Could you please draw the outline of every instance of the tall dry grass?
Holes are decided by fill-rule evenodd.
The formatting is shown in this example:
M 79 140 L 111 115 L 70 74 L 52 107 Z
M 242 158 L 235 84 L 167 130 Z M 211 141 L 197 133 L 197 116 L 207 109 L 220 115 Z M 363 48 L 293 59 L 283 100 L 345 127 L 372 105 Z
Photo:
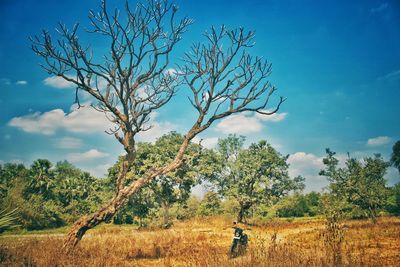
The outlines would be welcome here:
M 74 253 L 70 255 L 63 254 L 61 249 L 63 236 L 58 234 L 38 235 L 23 235 L 11 236 L 3 235 L 0 239 L 0 261 L 3 266 L 216 266 L 220 267 L 227 266 L 397 266 L 400 261 L 400 218 L 382 218 L 376 226 L 367 221 L 346 221 L 340 227 L 342 237 L 339 246 L 331 245 L 328 237 L 330 229 L 325 221 L 274 221 L 259 227 L 246 227 L 245 232 L 251 236 L 247 253 L 243 256 L 232 259 L 228 256 L 228 252 L 232 236 L 231 222 L 220 218 L 208 218 L 176 223 L 173 228 L 166 230 L 137 230 L 133 227 L 105 225 L 89 232 L 84 238 Z M 340 249 L 340 261 L 335 260 L 332 249 Z

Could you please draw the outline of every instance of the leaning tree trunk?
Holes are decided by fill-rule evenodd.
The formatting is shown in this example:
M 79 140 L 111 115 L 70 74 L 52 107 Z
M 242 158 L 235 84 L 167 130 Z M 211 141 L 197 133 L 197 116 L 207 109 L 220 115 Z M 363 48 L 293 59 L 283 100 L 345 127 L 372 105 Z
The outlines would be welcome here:
M 112 200 L 98 211 L 90 215 L 82 217 L 72 227 L 68 234 L 63 246 L 65 252 L 68 253 L 72 251 L 83 237 L 87 230 L 93 228 L 99 224 L 112 218 L 129 199 L 131 196 L 157 176 L 168 173 L 175 170 L 181 165 L 184 154 L 190 142 L 194 135 L 193 130 L 188 133 L 177 154 L 173 162 L 163 168 L 152 169 L 139 179 L 127 186 L 123 187 L 120 182 L 117 182 L 117 187 L 119 187 L 116 194 Z M 126 177 L 121 177 L 121 175 L 127 175 L 127 169 L 122 168 L 120 175 L 117 180 L 124 181 Z M 129 165 L 123 164 L 125 167 Z
M 63 246 L 66 251 L 67 252 L 71 251 L 78 243 L 86 232 L 88 230 L 96 226 L 102 222 L 111 219 L 119 209 L 127 200 L 123 195 L 116 195 L 106 206 L 102 207 L 99 211 L 87 216 L 84 216 L 77 221 L 72 227 L 69 232 Z

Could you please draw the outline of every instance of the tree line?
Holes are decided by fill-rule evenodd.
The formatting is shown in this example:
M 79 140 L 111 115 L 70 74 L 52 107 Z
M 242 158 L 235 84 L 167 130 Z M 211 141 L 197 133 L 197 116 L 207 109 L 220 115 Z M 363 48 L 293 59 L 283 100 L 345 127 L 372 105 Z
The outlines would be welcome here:
M 344 163 L 340 163 L 331 150 L 327 149 L 323 162 L 325 167 L 319 174 L 326 176 L 330 183 L 324 192 L 304 193 L 304 177 L 290 177 L 288 170 L 287 156 L 281 154 L 264 140 L 244 147 L 245 136 L 231 135 L 219 140 L 215 149 L 206 149 L 201 144 L 190 143 L 180 168 L 158 176 L 136 194 L 131 196 L 126 206 L 106 221 L 118 224 L 136 224 L 142 227 L 153 226 L 169 227 L 175 219 L 181 220 L 199 216 L 225 215 L 241 222 L 265 220 L 276 217 L 297 217 L 322 215 L 334 209 L 351 218 L 370 218 L 375 222 L 380 213 L 400 215 L 400 183 L 391 187 L 387 186 L 384 176 L 389 165 L 379 154 L 359 160 L 349 156 Z M 120 164 L 124 160 L 122 156 L 108 171 L 107 177 L 99 179 L 65 161 L 58 162 L 54 165 L 47 159 L 36 159 L 29 168 L 21 164 L 7 163 L 0 166 L 0 227 L 2 231 L 12 226 L 7 218 L 13 218 L 20 228 L 31 230 L 59 227 L 73 223 L 81 216 L 95 211 L 115 194 Z M 172 132 L 159 138 L 153 143 L 138 143 L 137 148 L 137 155 L 133 166 L 127 170 L 127 183 L 133 182 L 151 169 L 168 164 L 172 161 L 184 137 L 180 133 Z M 208 190 L 202 199 L 191 194 L 193 187 L 201 183 Z M 394 145 L 391 163 L 398 168 L 398 152 L 399 141 Z M 1 221 L 8 221 L 8 226 Z

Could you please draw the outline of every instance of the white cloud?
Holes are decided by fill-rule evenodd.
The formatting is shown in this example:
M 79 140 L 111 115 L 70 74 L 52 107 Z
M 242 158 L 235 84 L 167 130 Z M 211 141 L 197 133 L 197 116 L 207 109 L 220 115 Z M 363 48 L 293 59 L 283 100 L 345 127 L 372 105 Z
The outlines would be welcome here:
M 8 163 L 17 164 L 24 164 L 25 162 L 23 160 L 19 159 L 13 159 L 9 161 L 8 162 Z
M 56 140 L 55 146 L 58 148 L 67 149 L 72 149 L 81 147 L 83 144 L 82 140 L 76 138 L 68 137 L 63 137 L 65 138 L 60 138 Z
M 256 112 L 256 117 L 263 121 L 278 122 L 282 121 L 287 117 L 288 113 L 284 113 L 286 112 L 282 113 L 275 113 L 271 115 L 264 115 L 257 113 Z M 271 112 L 269 111 L 264 111 L 267 112 Z
M 313 168 L 311 169 L 318 169 L 320 170 L 324 168 L 324 165 L 322 161 L 322 157 L 317 157 L 316 155 L 309 153 L 310 154 L 303 152 L 297 152 L 289 156 L 288 161 L 288 163 L 296 170 Z M 302 173 L 297 173 L 294 175 L 299 175 Z
M 271 115 L 264 115 L 257 113 L 241 113 L 239 114 L 235 114 L 230 116 L 223 119 L 216 125 L 216 129 L 226 134 L 233 133 L 239 134 L 243 134 L 256 133 L 262 131 L 263 122 L 278 122 L 282 121 L 287 117 L 288 113 L 275 113 Z M 265 110 L 265 112 L 270 112 L 270 110 Z
M 210 149 L 215 148 L 218 142 L 219 137 L 203 138 L 195 137 L 193 140 L 193 142 L 199 144 L 201 141 L 201 145 L 206 148 Z
M 70 88 L 74 88 L 74 84 L 73 83 L 68 81 L 61 77 L 57 76 L 53 76 L 47 78 L 43 81 L 45 85 L 56 88 L 63 89 Z M 73 78 L 72 76 L 68 76 L 68 77 Z
M 368 139 L 367 144 L 369 146 L 378 146 L 385 145 L 390 143 L 392 139 L 390 137 L 386 136 L 381 136 L 377 137 Z
M 37 133 L 47 135 L 53 135 L 56 131 L 61 129 L 75 133 L 84 133 L 104 131 L 110 128 L 111 124 L 104 115 L 89 106 L 84 106 L 79 109 L 76 109 L 67 114 L 62 109 L 56 109 L 43 113 L 38 112 L 20 117 L 13 118 L 8 124 L 10 126 L 19 128 L 24 131 L 30 133 Z
M 28 83 L 28 82 L 24 80 L 20 80 L 16 82 L 16 85 L 27 85 Z
M 173 68 L 168 68 L 170 69 L 165 70 L 165 74 L 167 74 L 171 76 L 174 76 L 178 74 L 183 74 L 182 72 L 177 70 Z
M 393 167 L 389 167 L 385 176 L 385 177 L 387 181 L 389 186 L 391 186 L 395 185 L 395 184 L 400 182 L 400 175 L 399 170 Z
M 232 133 L 241 134 L 246 134 L 260 132 L 262 129 L 262 124 L 258 118 L 254 116 L 247 116 L 244 114 L 238 114 L 236 115 L 232 115 L 226 118 L 221 121 L 216 125 L 216 129 L 226 134 Z
M 89 161 L 102 158 L 109 156 L 109 154 L 102 152 L 101 152 L 96 149 L 92 149 L 88 151 L 83 153 L 72 153 L 67 155 L 67 160 L 73 163 L 85 161 Z
M 309 192 L 312 191 L 320 191 L 324 187 L 328 185 L 328 180 L 324 177 L 319 175 L 320 170 L 324 169 L 324 165 L 322 161 L 323 158 L 310 153 L 301 152 L 297 152 L 289 156 L 288 161 L 289 165 L 289 173 L 291 177 L 295 177 L 299 175 L 303 176 L 306 180 L 305 181 L 306 186 L 305 191 Z
M 13 160 L 3 161 L 5 160 L 0 160 L 0 165 L 3 165 L 8 163 L 15 164 L 24 164 L 26 163 L 22 160 L 18 159 L 11 159 Z
M 19 128 L 26 132 L 31 133 L 41 133 L 45 135 L 49 135 L 54 134 L 56 129 L 60 127 L 60 119 L 63 119 L 65 114 L 61 109 L 56 109 L 42 114 L 38 112 L 21 117 L 16 117 L 11 120 L 8 124 L 10 126 Z
M 158 113 L 156 112 L 152 112 L 150 120 L 147 125 L 152 127 L 149 130 L 145 131 L 139 132 L 137 137 L 139 141 L 146 142 L 152 142 L 163 135 L 175 130 L 176 130 L 177 126 L 169 122 L 157 122 L 156 119 L 158 117 Z
M 111 165 L 113 164 L 101 164 L 103 165 L 98 165 L 91 169 L 90 172 L 93 175 L 99 178 L 106 177 L 108 173 L 108 169 L 113 166 Z

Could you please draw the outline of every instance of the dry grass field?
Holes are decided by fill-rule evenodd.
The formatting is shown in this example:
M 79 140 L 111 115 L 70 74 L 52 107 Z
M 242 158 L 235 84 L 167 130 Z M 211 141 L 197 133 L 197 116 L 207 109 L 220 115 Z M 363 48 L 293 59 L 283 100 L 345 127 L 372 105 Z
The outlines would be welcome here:
M 103 225 L 87 233 L 74 253 L 70 255 L 64 255 L 61 249 L 64 233 L 50 232 L 13 235 L 7 234 L 0 235 L 0 260 L 2 266 L 203 266 L 336 266 L 399 266 L 400 258 L 400 217 L 388 217 L 379 219 L 378 224 L 374 225 L 369 221 L 347 221 L 328 230 L 326 222 L 322 220 L 296 220 L 291 222 L 286 220 L 272 221 L 262 226 L 244 226 L 250 237 L 249 247 L 245 255 L 232 259 L 227 256 L 232 236 L 231 221 L 221 218 L 205 218 L 176 223 L 170 230 L 139 230 L 130 226 Z

